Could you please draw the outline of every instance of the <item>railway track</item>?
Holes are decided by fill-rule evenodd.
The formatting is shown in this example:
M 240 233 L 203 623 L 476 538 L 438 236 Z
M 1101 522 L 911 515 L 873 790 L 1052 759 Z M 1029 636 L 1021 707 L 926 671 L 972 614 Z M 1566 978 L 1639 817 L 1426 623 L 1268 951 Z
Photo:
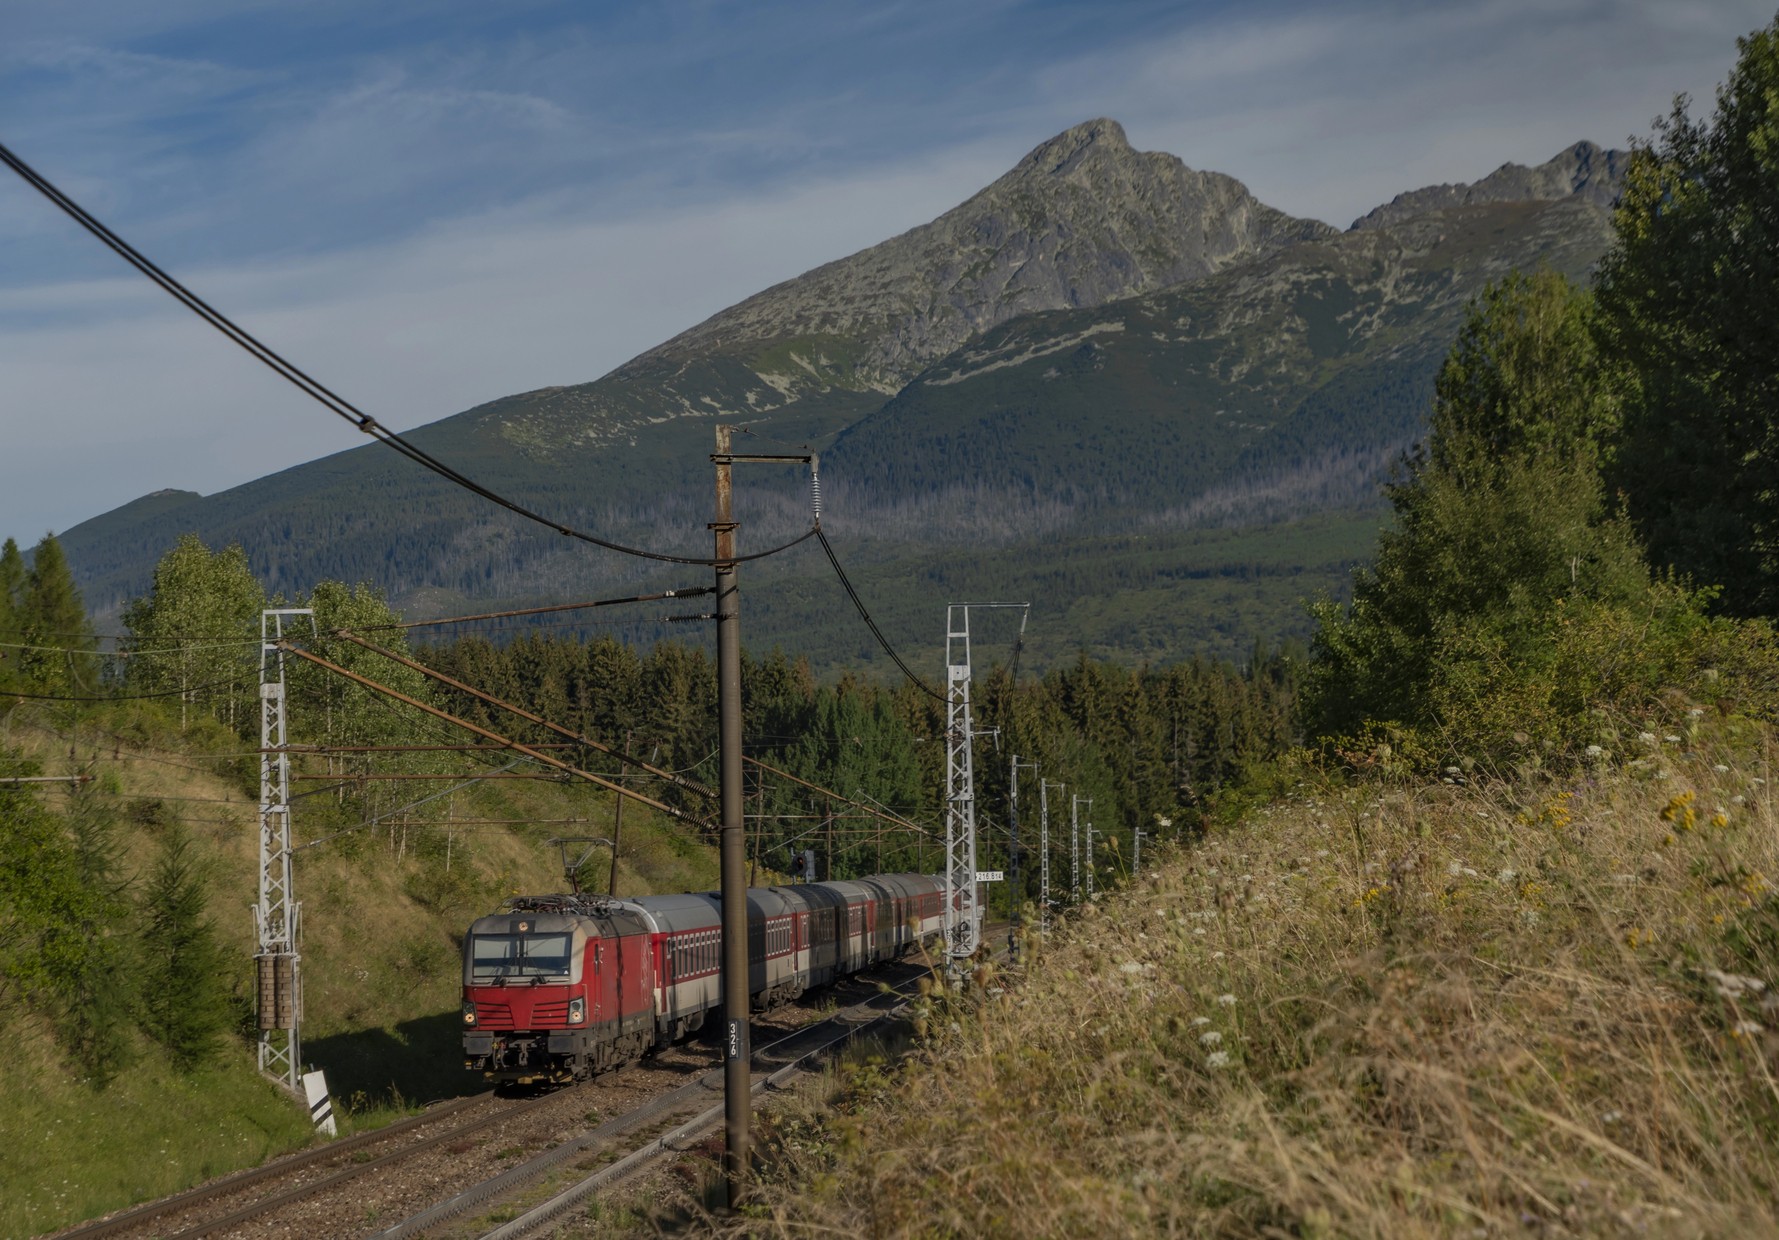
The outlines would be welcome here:
M 491 1092 L 455 1100 L 377 1130 L 332 1142 L 55 1235 L 52 1240 L 95 1240 L 99 1237 L 373 1236 L 386 1240 L 425 1234 L 510 1197 L 572 1162 L 582 1171 L 590 1158 L 604 1164 L 548 1202 L 523 1216 L 527 1232 L 545 1224 L 590 1195 L 721 1120 L 722 1079 L 714 1048 L 693 1043 L 671 1048 L 649 1060 L 583 1084 L 528 1098 L 503 1098 Z M 780 1085 L 810 1058 L 858 1036 L 906 998 L 925 969 L 903 965 L 885 993 L 857 993 L 876 985 L 883 972 L 852 981 L 854 1001 L 844 1009 L 810 1021 L 755 1049 L 754 1092 Z M 778 1022 L 798 1012 L 778 1009 Z
M 514 1240 L 538 1234 L 562 1220 L 568 1212 L 602 1190 L 641 1170 L 657 1159 L 668 1157 L 722 1124 L 725 1107 L 720 1101 L 559 1191 L 517 1217 L 483 1234 L 480 1240 Z M 755 1069 L 750 1088 L 753 1094 L 784 1085 L 815 1058 L 852 1041 L 871 1028 L 895 1015 L 908 994 L 898 990 L 886 995 L 874 996 L 820 1023 L 824 1026 L 832 1022 L 844 1026 L 839 1032 L 793 1054 L 785 1064 L 771 1071 Z M 574 1144 L 574 1153 L 621 1134 L 595 1132 Z M 665 1107 L 624 1126 L 620 1133 L 630 1133 L 669 1112 Z M 404 1240 L 423 1231 L 382 1232 L 376 1240 Z M 552 1168 L 544 1165 L 531 1178 L 535 1178 Z
M 197 1237 L 221 1234 L 291 1201 L 335 1189 L 353 1179 L 454 1140 L 460 1140 L 549 1101 L 549 1096 L 513 1100 L 501 1098 L 492 1091 L 440 1104 L 422 1114 L 402 1119 L 377 1130 L 334 1141 L 324 1146 L 275 1159 L 259 1167 L 231 1174 L 208 1184 L 55 1234 L 54 1240 L 87 1240 L 145 1234 Z M 239 1204 L 207 1219 L 196 1216 L 232 1202 Z M 396 1147 L 381 1154 L 370 1153 L 377 1147 L 392 1144 Z

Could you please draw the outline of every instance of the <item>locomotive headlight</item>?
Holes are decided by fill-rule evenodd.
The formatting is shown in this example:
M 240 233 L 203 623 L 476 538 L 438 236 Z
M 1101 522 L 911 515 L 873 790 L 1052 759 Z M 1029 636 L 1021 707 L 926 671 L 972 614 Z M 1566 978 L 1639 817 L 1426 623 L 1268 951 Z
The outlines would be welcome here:
M 471 1001 L 465 1001 L 462 1006 L 462 1016 L 463 1024 L 467 1027 L 474 1027 L 477 1021 L 476 1005 Z
M 578 997 L 571 1000 L 568 1011 L 568 1021 L 573 1024 L 583 1023 L 585 1016 L 585 999 Z

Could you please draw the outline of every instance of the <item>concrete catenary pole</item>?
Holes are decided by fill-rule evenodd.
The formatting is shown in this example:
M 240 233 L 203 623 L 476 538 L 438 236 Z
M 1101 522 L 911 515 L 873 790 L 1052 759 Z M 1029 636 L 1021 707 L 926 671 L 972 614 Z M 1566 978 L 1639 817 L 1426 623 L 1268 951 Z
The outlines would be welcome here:
M 811 465 L 813 494 L 814 454 L 734 454 L 731 446 L 732 426 L 717 425 L 715 450 L 716 514 L 709 526 L 714 535 L 720 771 L 719 795 L 721 963 L 724 1021 L 725 1142 L 724 1173 L 728 1208 L 741 1205 L 750 1161 L 751 1057 L 748 928 L 738 583 L 736 573 L 736 522 L 733 514 L 732 465 L 737 462 L 796 462 Z
M 716 427 L 716 515 L 710 527 L 714 534 L 720 769 L 720 882 L 722 965 L 725 1028 L 724 1039 L 725 1131 L 724 1171 L 727 1204 L 731 1209 L 741 1205 L 750 1158 L 750 1056 L 748 949 L 738 585 L 734 560 L 737 524 L 733 517 L 729 426 Z

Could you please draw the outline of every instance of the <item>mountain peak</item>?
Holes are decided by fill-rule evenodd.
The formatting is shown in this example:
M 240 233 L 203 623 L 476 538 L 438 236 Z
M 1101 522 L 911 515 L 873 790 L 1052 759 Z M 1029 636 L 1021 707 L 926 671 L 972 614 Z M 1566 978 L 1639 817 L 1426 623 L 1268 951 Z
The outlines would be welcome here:
M 1607 208 L 1617 201 L 1629 160 L 1629 152 L 1604 148 L 1583 139 L 1534 168 L 1508 162 L 1477 182 L 1433 185 L 1403 193 L 1352 223 L 1353 230 L 1385 227 L 1419 215 L 1460 206 L 1519 201 L 1552 201 L 1573 197 Z
M 1038 144 L 1007 173 L 940 217 L 854 255 L 824 265 L 729 308 L 620 368 L 625 380 L 657 369 L 669 374 L 683 357 L 721 351 L 752 373 L 722 407 L 668 402 L 696 415 L 735 412 L 758 416 L 809 394 L 896 392 L 930 363 L 990 326 L 1033 311 L 1089 307 L 1206 276 L 1224 266 L 1332 232 L 1318 221 L 1298 220 L 1257 201 L 1239 181 L 1220 173 L 1195 171 L 1171 154 L 1135 151 L 1118 121 L 1095 117 Z
M 1079 159 L 1091 152 L 1102 152 L 1117 155 L 1134 154 L 1125 132 L 1118 122 L 1109 118 L 1096 118 L 1071 127 L 1039 145 L 1021 160 L 1014 173 L 1037 172 L 1054 175 L 1067 173 Z

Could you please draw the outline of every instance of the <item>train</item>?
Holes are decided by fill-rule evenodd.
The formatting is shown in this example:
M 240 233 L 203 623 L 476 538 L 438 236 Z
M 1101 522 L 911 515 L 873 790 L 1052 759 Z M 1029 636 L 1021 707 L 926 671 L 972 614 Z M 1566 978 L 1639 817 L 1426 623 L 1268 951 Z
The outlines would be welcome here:
M 563 1084 L 623 1065 L 696 1032 L 722 1008 L 720 894 L 705 892 L 621 899 L 577 893 L 511 898 L 500 912 L 474 920 L 464 940 L 462 1017 L 465 1067 L 498 1084 Z M 747 892 L 750 1008 L 763 1011 L 863 969 L 943 942 L 944 882 L 935 875 L 887 874 L 853 880 L 751 888 Z

